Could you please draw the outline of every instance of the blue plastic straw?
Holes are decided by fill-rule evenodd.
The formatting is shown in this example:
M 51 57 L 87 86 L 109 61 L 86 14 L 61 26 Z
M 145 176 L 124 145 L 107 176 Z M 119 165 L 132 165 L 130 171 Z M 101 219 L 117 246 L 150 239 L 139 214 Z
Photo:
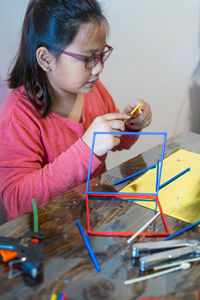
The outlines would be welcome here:
M 155 164 L 151 166 L 138 172 L 131 175 L 120 180 L 115 182 L 113 185 L 116 185 L 123 182 L 128 180 L 129 179 L 138 175 L 147 171 L 156 167 L 156 164 Z
M 60 293 L 57 299 L 58 300 L 66 300 L 67 299 L 67 295 L 65 293 L 61 293 L 61 295 Z
M 165 149 L 166 147 L 167 133 L 164 133 L 163 142 L 163 144 L 161 156 L 161 161 L 159 169 L 159 176 L 156 181 L 157 183 L 157 189 L 160 185 L 161 177 L 163 164 Z M 156 193 L 157 197 L 158 195 L 158 190 Z
M 86 236 L 81 224 L 79 220 L 77 220 L 77 224 L 82 235 L 82 236 L 87 248 L 93 262 L 98 273 L 99 272 L 101 271 L 101 268 L 97 260 L 90 244 L 89 241 Z
M 160 191 L 159 190 L 158 182 L 159 176 L 159 160 L 157 160 L 157 169 L 156 182 L 156 192 Z
M 199 224 L 200 224 L 200 220 L 196 222 L 181 230 L 166 238 L 163 240 L 165 241 L 169 240 L 177 236 L 190 229 L 194 227 Z
M 188 168 L 186 169 L 172 178 L 166 182 L 159 186 L 159 190 L 164 187 L 170 183 L 184 174 L 190 170 L 192 168 Z
M 162 171 L 162 167 L 164 156 L 165 149 L 166 143 L 167 133 L 165 132 L 94 132 L 93 135 L 93 139 L 91 153 L 89 165 L 88 175 L 87 179 L 86 190 L 86 194 L 92 193 L 94 192 L 89 192 L 89 186 L 91 171 L 93 154 L 94 150 L 95 138 L 97 134 L 105 134 L 116 135 L 117 133 L 120 135 L 141 135 L 164 135 L 163 146 L 162 145 L 161 163 L 159 176 L 158 185 L 160 184 L 161 173 Z M 131 193 L 129 193 L 133 195 L 135 194 Z M 98 191 L 97 194 L 99 194 Z M 108 193 L 106 193 L 106 194 L 110 194 Z M 157 192 L 156 195 L 158 194 Z M 103 194 L 103 192 L 101 193 Z M 105 191 L 104 193 L 105 195 Z M 140 195 L 139 193 L 138 195 Z M 154 193 L 153 195 L 155 195 Z

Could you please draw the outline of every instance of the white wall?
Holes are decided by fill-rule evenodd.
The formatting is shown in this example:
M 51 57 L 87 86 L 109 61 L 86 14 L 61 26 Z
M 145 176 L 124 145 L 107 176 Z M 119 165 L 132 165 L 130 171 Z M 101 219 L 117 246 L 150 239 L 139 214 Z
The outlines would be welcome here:
M 200 133 L 200 123 L 199 119 L 200 107 L 200 90 L 198 86 L 193 83 L 192 75 L 199 61 L 199 40 L 200 36 L 199 25 L 200 0 L 101 0 L 102 5 L 110 23 L 111 29 L 111 34 L 109 42 L 114 48 L 112 56 L 109 60 L 102 75 L 102 79 L 110 91 L 118 105 L 121 109 L 130 102 L 138 98 L 142 98 L 151 104 L 153 116 L 152 124 L 145 131 L 167 131 L 168 137 L 184 131 L 192 130 Z M 139 153 L 150 147 L 155 142 L 153 139 L 147 143 L 142 141 L 134 148 L 137 148 L 135 154 Z M 109 159 L 109 167 L 120 162 L 118 158 L 113 162 Z
M 200 0 L 100 0 L 111 27 L 111 34 L 108 42 L 114 47 L 113 53 L 106 65 L 101 78 L 111 93 L 117 105 L 120 109 L 138 98 L 142 98 L 151 104 L 153 115 L 153 121 L 146 131 L 167 131 L 169 137 L 179 132 L 193 130 L 200 133 L 199 113 L 200 109 L 200 87 L 193 82 L 192 75 L 199 61 L 199 22 Z M 19 40 L 22 21 L 28 0 L 0 0 L 0 35 L 1 39 L 0 48 L 0 75 L 5 78 L 10 64 L 15 54 Z M 137 152 L 141 152 L 150 147 L 152 142 L 148 142 L 148 144 L 138 143 Z M 119 163 L 119 159 L 109 158 L 109 167 Z
M 17 51 L 21 33 L 21 29 L 26 8 L 28 0 L 0 0 L 0 72 L 2 79 L 6 79 L 8 70 L 15 56 Z
M 191 83 L 191 76 L 198 62 L 199 54 L 199 16 L 200 0 L 110 0 L 102 2 L 111 25 L 111 33 L 110 42 L 114 47 L 113 55 L 105 69 L 102 77 L 115 99 L 121 108 L 126 104 L 135 99 L 141 97 L 150 102 L 152 107 L 153 115 L 153 120 L 150 130 L 165 130 L 171 135 L 178 131 L 175 127 L 176 120 L 180 117 L 180 107 L 188 96 L 188 89 Z

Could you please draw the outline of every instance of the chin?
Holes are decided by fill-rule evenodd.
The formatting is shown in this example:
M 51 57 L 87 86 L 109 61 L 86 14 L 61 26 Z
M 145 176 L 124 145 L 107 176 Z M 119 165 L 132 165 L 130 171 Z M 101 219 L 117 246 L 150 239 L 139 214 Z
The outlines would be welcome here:
M 83 91 L 84 89 L 83 93 L 87 93 L 91 92 L 94 88 L 95 84 L 94 85 L 90 87 L 84 86 Z

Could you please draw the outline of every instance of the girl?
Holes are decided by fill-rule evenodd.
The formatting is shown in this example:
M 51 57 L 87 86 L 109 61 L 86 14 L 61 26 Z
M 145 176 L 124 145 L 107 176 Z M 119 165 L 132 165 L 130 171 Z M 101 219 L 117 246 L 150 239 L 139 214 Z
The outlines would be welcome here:
M 96 0 L 31 0 L 28 5 L 23 25 L 21 42 L 16 61 L 9 78 L 9 86 L 12 90 L 5 102 L 0 114 L 0 183 L 1 197 L 10 220 L 32 210 L 31 198 L 36 198 L 38 206 L 76 186 L 86 181 L 94 131 L 124 131 L 125 129 L 130 131 L 139 130 L 149 125 L 151 120 L 151 113 L 150 106 L 142 100 L 125 108 L 123 113 L 119 112 L 108 92 L 99 79 L 105 63 L 112 51 L 112 47 L 106 44 L 108 24 Z M 99 135 L 95 142 L 92 176 L 96 176 L 105 171 L 105 160 L 107 152 L 113 149 L 128 149 L 136 140 L 135 136 L 121 136 L 117 135 Z M 126 122 L 129 112 L 140 102 L 142 113 L 137 117 Z

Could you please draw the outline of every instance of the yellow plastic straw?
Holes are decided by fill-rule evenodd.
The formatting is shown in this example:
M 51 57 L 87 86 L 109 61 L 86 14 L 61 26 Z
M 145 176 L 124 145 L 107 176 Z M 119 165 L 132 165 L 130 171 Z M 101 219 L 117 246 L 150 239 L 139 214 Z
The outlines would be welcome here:
M 130 115 L 135 114 L 133 113 L 137 111 L 137 115 L 139 115 L 140 109 L 140 104 L 139 104 L 131 111 Z M 127 120 L 124 120 L 125 123 Z
M 140 108 L 140 104 L 139 104 L 131 111 L 130 115 L 131 115 L 137 110 L 138 111 L 137 114 L 139 115 Z
M 56 300 L 57 298 L 57 296 L 54 292 L 51 296 L 50 300 Z

